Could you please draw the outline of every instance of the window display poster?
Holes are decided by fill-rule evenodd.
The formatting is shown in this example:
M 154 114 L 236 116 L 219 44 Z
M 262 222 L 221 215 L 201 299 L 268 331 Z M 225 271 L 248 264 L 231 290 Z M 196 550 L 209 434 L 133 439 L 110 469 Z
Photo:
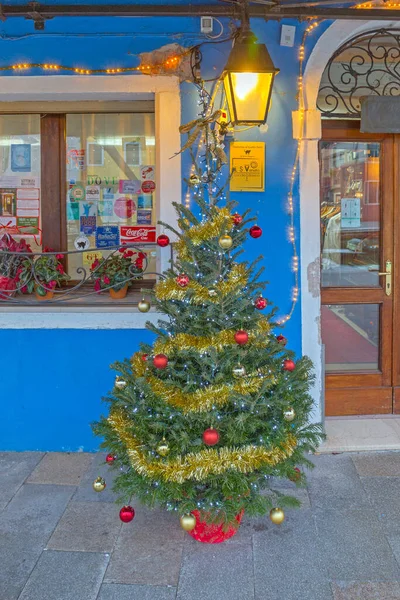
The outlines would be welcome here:
M 341 198 L 341 228 L 359 228 L 361 224 L 360 202 L 360 198 Z
M 104 201 L 99 201 L 97 204 L 97 208 L 98 216 L 103 220 L 101 221 L 109 220 L 111 219 L 106 219 L 113 216 L 114 208 L 114 201 L 112 200 L 102 200 Z
M 86 199 L 90 201 L 96 201 L 100 200 L 100 186 L 98 185 L 90 185 L 86 186 Z
M 136 221 L 136 215 L 137 211 L 136 202 L 129 196 L 120 196 L 115 200 L 114 207 L 114 213 L 118 218 L 121 221 L 126 223 L 130 221 L 133 225 Z
M 84 186 L 80 183 L 77 183 L 73 184 L 70 190 L 70 198 L 76 201 L 86 200 L 85 199 L 85 190 Z
M 119 183 L 119 192 L 125 194 L 133 194 L 135 195 L 140 193 L 141 189 L 141 182 L 138 180 L 120 180 Z
M 96 230 L 96 248 L 107 248 L 119 245 L 119 226 L 99 226 Z
M 79 206 L 80 216 L 88 217 L 91 216 L 96 217 L 97 215 L 97 202 L 89 201 L 85 201 L 83 202 L 79 202 Z
M 96 250 L 92 250 L 92 251 L 85 252 L 82 254 L 83 264 L 89 266 L 91 266 L 96 259 L 99 260 L 103 258 L 103 255 L 101 251 Z
M 95 234 L 96 228 L 96 216 L 81 216 L 80 219 L 80 231 L 86 235 L 91 235 Z
M 1 219 L 0 224 L 6 227 L 9 234 L 30 235 L 37 233 L 39 228 L 40 206 L 40 190 L 37 188 L 26 188 L 22 189 L 16 188 L 0 188 L 0 213 Z
M 11 144 L 11 171 L 16 172 L 31 172 L 31 144 Z
M 70 169 L 74 169 L 83 170 L 85 167 L 85 149 L 72 148 L 67 150 L 67 167 Z
M 152 243 L 156 241 L 156 227 L 137 227 L 121 226 L 120 230 L 121 234 L 121 244 L 134 243 L 145 242 Z
M 148 194 L 146 195 L 142 194 L 138 196 L 138 201 L 137 199 L 138 205 L 138 209 L 151 209 L 153 206 L 153 199 L 152 194 Z
M 150 210 L 145 210 L 141 209 L 137 211 L 137 224 L 140 225 L 151 225 L 152 221 L 152 211 Z
M 76 202 L 72 202 L 70 201 L 68 202 L 67 203 L 67 221 L 77 221 L 79 220 L 80 212 L 80 208 L 79 210 L 80 203 Z
M 141 179 L 142 182 L 147 181 L 155 181 L 155 167 L 152 165 L 146 165 L 140 167 Z
M 0 188 L 0 215 L 3 216 L 16 217 L 16 188 Z

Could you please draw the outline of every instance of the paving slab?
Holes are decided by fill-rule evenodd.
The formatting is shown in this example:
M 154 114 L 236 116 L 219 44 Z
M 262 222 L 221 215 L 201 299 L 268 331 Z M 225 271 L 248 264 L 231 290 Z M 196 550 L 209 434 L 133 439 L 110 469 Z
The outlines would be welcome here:
M 106 452 L 99 452 L 93 455 L 94 457 L 89 467 L 83 475 L 75 495 L 72 501 L 97 502 L 104 502 L 108 503 L 117 501 L 117 496 L 112 490 L 112 486 L 115 478 L 118 474 L 120 472 L 118 468 L 114 468 L 105 462 Z M 99 493 L 94 492 L 92 485 L 94 480 L 100 476 L 106 480 L 106 488 L 103 492 Z
M 368 509 L 358 510 L 353 509 L 344 511 L 326 510 L 320 510 L 316 512 L 316 520 L 319 545 L 319 550 L 330 578 L 339 581 L 400 581 L 400 570 L 384 532 L 373 510 Z
M 112 552 L 118 534 L 122 524 L 119 518 L 117 506 L 113 503 L 94 504 L 90 502 L 70 502 L 66 510 L 48 543 L 47 548 L 57 550 L 72 551 L 95 552 Z
M 153 586 L 117 584 L 103 584 L 102 586 L 97 600 L 175 600 L 176 596 L 176 587 Z
M 388 534 L 400 533 L 400 477 L 366 477 L 362 479 L 362 483 L 371 502 L 378 518 Z
M 302 511 L 291 511 L 287 513 L 284 523 L 278 527 L 270 522 L 266 531 L 257 532 L 253 536 L 254 571 L 256 596 L 257 600 L 301 600 L 310 598 L 323 599 L 325 593 L 328 600 L 330 591 L 326 569 L 318 549 L 318 539 L 314 517 L 310 509 Z M 299 589 L 304 589 L 304 597 L 298 596 Z
M 22 593 L 19 600 L 96 600 L 105 570 L 109 559 L 106 554 L 97 553 L 44 551 L 43 552 Z
M 44 454 L 39 452 L 26 452 L 22 453 L 14 452 L 0 452 L 0 510 L 5 507 L 42 458 Z
M 84 453 L 65 453 L 53 452 L 45 455 L 28 479 L 28 483 L 45 484 L 70 485 L 79 485 L 82 477 L 85 472 L 89 467 L 94 458 L 94 454 Z
M 76 488 L 69 486 L 55 486 L 24 484 L 19 490 L 1 514 L 0 523 L 0 600 L 16 600 L 19 595 L 49 538 Z
M 400 596 L 400 582 L 358 582 L 354 583 L 332 582 L 333 600 L 399 600 Z
M 369 507 L 369 502 L 353 462 L 348 454 L 340 454 L 338 455 L 329 455 L 309 456 L 310 460 L 315 463 L 315 468 L 308 472 L 308 490 L 312 508 L 337 509 L 358 508 L 362 506 Z
M 195 546 L 190 546 L 190 550 L 185 552 L 183 559 L 176 600 L 254 600 L 254 585 L 252 548 L 250 543 L 230 545 L 226 544 L 204 544 L 197 542 Z
M 387 538 L 390 545 L 394 555 L 400 567 L 400 535 L 398 534 L 387 535 Z
M 396 451 L 392 452 L 381 452 L 357 454 L 351 457 L 358 473 L 362 477 L 381 477 L 385 476 L 400 477 L 400 451 Z
M 180 526 L 178 517 L 176 513 L 169 513 L 160 509 L 151 510 L 137 503 L 133 503 L 136 512 L 135 519 L 130 523 L 122 525 L 105 578 L 105 583 L 117 583 L 171 586 L 177 585 L 181 563 L 183 541 L 185 533 Z

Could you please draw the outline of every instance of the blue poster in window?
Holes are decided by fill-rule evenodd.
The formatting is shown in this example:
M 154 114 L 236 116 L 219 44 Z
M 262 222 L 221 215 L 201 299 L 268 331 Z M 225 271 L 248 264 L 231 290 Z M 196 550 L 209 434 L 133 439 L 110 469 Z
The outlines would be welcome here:
M 106 248 L 114 246 L 118 246 L 120 242 L 119 239 L 119 226 L 99 226 L 96 230 L 96 248 Z
M 31 144 L 11 144 L 11 171 L 16 172 L 31 172 Z
M 152 221 L 152 211 L 150 210 L 145 210 L 141 209 L 137 211 L 137 224 L 140 225 L 151 225 Z

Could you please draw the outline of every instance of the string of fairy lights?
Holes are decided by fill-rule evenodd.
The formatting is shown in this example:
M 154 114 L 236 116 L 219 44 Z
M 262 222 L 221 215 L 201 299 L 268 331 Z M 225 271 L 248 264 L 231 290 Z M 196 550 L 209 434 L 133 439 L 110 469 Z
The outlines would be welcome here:
M 283 324 L 289 321 L 293 314 L 299 298 L 300 289 L 299 280 L 299 258 L 296 241 L 294 201 L 293 202 L 294 190 L 297 177 L 304 133 L 304 115 L 305 111 L 303 81 L 305 53 L 305 45 L 308 37 L 320 23 L 320 21 L 313 21 L 308 25 L 303 34 L 299 50 L 299 70 L 297 90 L 298 108 L 300 127 L 299 137 L 297 141 L 297 146 L 289 183 L 289 189 L 287 197 L 287 207 L 289 215 L 289 228 L 288 233 L 289 241 L 292 246 L 292 268 L 294 275 L 294 285 L 292 291 L 291 306 L 289 312 L 278 320 L 278 324 Z
M 160 63 L 142 63 L 135 67 L 123 67 L 115 68 L 93 69 L 82 68 L 50 63 L 17 63 L 0 67 L 0 72 L 9 71 L 19 72 L 23 73 L 31 69 L 36 68 L 52 72 L 67 71 L 82 75 L 119 74 L 133 72 L 139 72 L 145 74 L 154 75 L 156 72 L 176 69 L 179 65 L 184 57 L 192 52 L 192 47 L 187 52 L 183 52 L 178 55 L 174 55 L 170 56 Z

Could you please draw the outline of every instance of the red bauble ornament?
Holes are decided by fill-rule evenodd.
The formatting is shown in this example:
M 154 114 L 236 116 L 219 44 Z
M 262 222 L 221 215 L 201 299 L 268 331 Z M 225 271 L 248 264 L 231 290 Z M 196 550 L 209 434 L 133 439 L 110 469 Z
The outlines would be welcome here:
M 289 477 L 290 481 L 295 482 L 299 481 L 301 478 L 301 470 L 297 467 L 295 467 L 293 473 L 289 475 Z
M 188 285 L 190 280 L 187 274 L 181 274 L 176 277 L 176 282 L 179 286 L 183 288 L 187 286 Z
M 243 345 L 247 343 L 249 338 L 249 337 L 247 332 L 243 330 L 238 330 L 234 335 L 235 340 L 238 345 Z
M 116 459 L 117 457 L 111 453 L 106 456 L 106 462 L 109 463 L 113 463 Z
M 288 341 L 286 337 L 281 334 L 277 336 L 276 337 L 277 342 L 283 346 L 287 346 L 286 345 Z
M 261 296 L 255 300 L 254 305 L 256 309 L 261 310 L 267 307 L 267 300 Z
M 243 510 L 235 516 L 235 520 L 225 528 L 223 524 L 208 523 L 211 519 L 209 513 L 202 511 L 194 510 L 191 514 L 196 518 L 196 526 L 187 533 L 197 541 L 205 543 L 221 543 L 234 536 L 237 532 L 245 510 Z
M 238 225 L 242 222 L 243 218 L 239 213 L 234 213 L 232 216 L 232 220 L 234 224 L 234 225 Z
M 167 368 L 166 367 L 168 363 L 168 359 L 166 355 L 162 354 L 157 354 L 153 359 L 153 363 L 156 368 L 161 369 Z
M 165 247 L 169 245 L 170 241 L 169 237 L 167 235 L 163 234 L 162 234 L 158 236 L 157 240 L 157 244 L 161 247 Z
M 210 429 L 205 430 L 202 437 L 203 437 L 203 442 L 207 445 L 209 446 L 213 446 L 217 444 L 219 440 L 219 435 L 218 431 L 212 428 L 208 428 Z
M 142 361 L 147 361 L 148 355 L 149 354 L 143 353 L 141 357 Z
M 124 523 L 128 523 L 134 519 L 135 513 L 134 509 L 130 506 L 123 506 L 120 511 L 119 514 L 120 518 Z
M 257 225 L 255 225 L 250 228 L 249 233 L 252 238 L 257 238 L 261 237 L 262 233 L 263 233 L 262 228 Z
M 290 360 L 284 360 L 283 363 L 283 369 L 287 371 L 292 371 L 295 369 L 296 365 L 294 361 Z

